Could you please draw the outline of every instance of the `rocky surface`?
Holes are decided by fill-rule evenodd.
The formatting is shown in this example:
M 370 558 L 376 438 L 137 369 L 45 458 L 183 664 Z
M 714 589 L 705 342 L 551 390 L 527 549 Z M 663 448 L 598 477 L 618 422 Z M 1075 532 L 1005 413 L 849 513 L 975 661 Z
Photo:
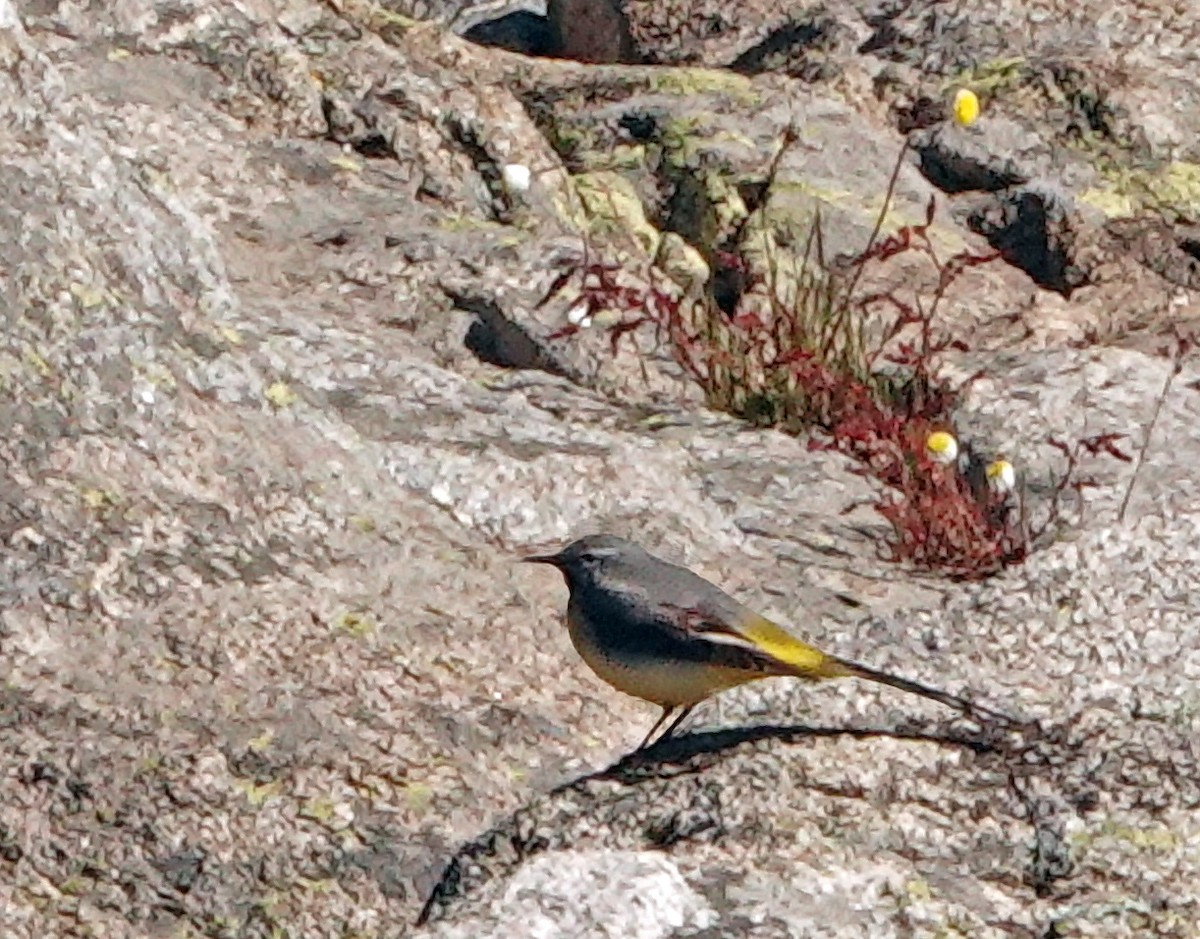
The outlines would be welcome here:
M 448 936 L 1191 936 L 1200 917 L 1200 613 L 1196 593 L 1198 364 L 1186 355 L 1149 429 L 1171 365 L 1165 330 L 1197 322 L 1196 15 L 1188 4 L 1005 4 L 998 14 L 917 2 L 893 17 L 849 2 L 767 19 L 749 4 L 729 28 L 682 5 L 625 3 L 638 58 L 670 66 L 593 65 L 523 56 L 460 38 L 518 12 L 540 29 L 542 8 L 509 4 L 373 5 L 356 0 L 0 2 L 0 310 L 0 673 L 0 933 L 6 936 L 400 936 L 415 932 Z M 832 255 L 861 248 L 908 130 L 912 130 L 888 228 L 919 221 L 932 197 L 938 250 L 1001 248 L 1006 260 L 970 271 L 946 296 L 939 315 L 971 343 L 942 362 L 949 377 L 975 374 L 958 420 L 989 451 L 1010 454 L 1037 494 L 1063 465 L 1047 438 L 1114 432 L 1147 457 L 1121 516 L 1134 465 L 1097 456 L 1081 468 L 1095 480 L 1059 537 L 1024 564 L 975 586 L 915 574 L 880 559 L 873 487 L 840 456 L 712 412 L 647 324 L 611 340 L 612 311 L 594 310 L 596 328 L 564 331 L 583 286 L 569 272 L 602 256 L 636 290 L 659 268 L 682 296 L 710 289 L 716 246 L 791 253 L 819 208 Z M 649 764 L 617 763 L 655 715 L 601 686 L 575 658 L 557 616 L 565 595 L 556 577 L 514 564 L 519 554 L 598 529 L 618 531 L 688 564 L 837 653 L 977 696 L 1028 721 L 1008 730 L 966 722 L 929 703 L 853 684 L 813 689 L 778 680 L 725 695 Z M 977 127 L 921 126 L 956 81 L 980 90 L 986 115 Z M 647 25 L 652 12 L 743 38 L 677 52 Z M 900 257 L 873 286 L 927 290 L 929 271 Z M 789 125 L 801 133 L 777 161 Z

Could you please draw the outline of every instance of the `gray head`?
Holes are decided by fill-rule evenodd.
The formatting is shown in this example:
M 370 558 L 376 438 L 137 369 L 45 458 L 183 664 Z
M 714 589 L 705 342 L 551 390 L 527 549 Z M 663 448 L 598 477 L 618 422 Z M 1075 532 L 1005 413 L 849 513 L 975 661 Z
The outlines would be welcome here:
M 625 616 L 635 611 L 640 615 L 651 615 L 653 609 L 699 610 L 710 616 L 738 621 L 755 614 L 717 586 L 688 569 L 656 557 L 637 544 L 609 534 L 594 534 L 575 540 L 556 554 L 527 557 L 523 561 L 553 565 L 560 570 L 571 593 L 572 603 L 586 607 L 593 615 Z
M 633 574 L 655 564 L 657 560 L 637 544 L 610 534 L 596 534 L 583 537 L 571 543 L 556 554 L 534 556 L 523 558 L 523 562 L 548 564 L 560 569 L 568 586 L 572 591 L 594 585 L 603 579 L 621 578 L 628 573 Z

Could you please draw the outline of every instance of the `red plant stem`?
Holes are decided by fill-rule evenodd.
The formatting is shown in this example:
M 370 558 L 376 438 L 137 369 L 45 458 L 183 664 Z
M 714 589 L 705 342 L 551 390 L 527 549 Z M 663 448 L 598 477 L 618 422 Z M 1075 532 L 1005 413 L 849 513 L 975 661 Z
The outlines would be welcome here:
M 863 255 L 869 255 L 877 240 L 887 215 L 902 166 L 910 145 L 910 139 L 906 135 L 889 179 L 881 209 Z M 855 272 L 845 296 L 845 303 L 848 305 L 860 278 L 864 265 L 860 264 L 856 268 Z

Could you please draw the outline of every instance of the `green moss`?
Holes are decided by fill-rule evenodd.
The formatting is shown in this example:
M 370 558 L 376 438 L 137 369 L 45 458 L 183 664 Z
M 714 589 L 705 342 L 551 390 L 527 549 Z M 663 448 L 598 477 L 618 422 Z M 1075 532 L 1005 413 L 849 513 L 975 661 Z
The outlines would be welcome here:
M 660 146 L 664 164 L 668 168 L 676 171 L 696 168 L 700 162 L 702 150 L 709 127 L 708 123 L 699 115 L 690 115 L 664 121 L 660 129 Z
M 568 121 L 556 118 L 543 129 L 551 146 L 564 162 L 579 165 L 587 159 L 586 155 L 603 152 L 603 148 L 598 147 L 595 132 Z
M 719 94 L 728 96 L 742 104 L 753 106 L 760 104 L 763 98 L 750 79 L 729 71 L 694 67 L 690 68 L 673 68 L 657 70 L 648 85 L 652 91 L 664 94 L 687 96 L 703 94 Z
M 646 146 L 639 144 L 619 144 L 606 151 L 601 148 L 594 150 L 580 150 L 576 155 L 578 165 L 586 172 L 608 170 L 617 172 L 640 170 L 647 165 Z
M 1022 57 L 1002 57 L 981 63 L 973 68 L 964 70 L 954 75 L 942 84 L 941 89 L 947 93 L 958 88 L 965 87 L 982 96 L 995 96 L 1015 90 L 1025 83 L 1031 74 L 1027 60 Z
M 66 896 L 78 896 L 87 893 L 91 885 L 91 882 L 79 876 L 73 876 L 68 878 L 59 885 L 59 891 Z

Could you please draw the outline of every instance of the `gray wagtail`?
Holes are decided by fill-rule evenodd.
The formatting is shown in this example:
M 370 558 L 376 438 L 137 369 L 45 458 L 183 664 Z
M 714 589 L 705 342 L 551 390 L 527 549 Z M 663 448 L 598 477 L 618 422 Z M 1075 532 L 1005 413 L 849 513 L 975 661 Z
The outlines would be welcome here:
M 602 679 L 620 691 L 660 706 L 663 712 L 637 750 L 645 749 L 658 730 L 676 711 L 680 712 L 659 739 L 666 740 L 699 703 L 714 694 L 750 681 L 777 676 L 792 676 L 811 681 L 845 677 L 864 678 L 929 698 L 956 709 L 1005 718 L 1000 714 L 945 692 L 821 652 L 804 643 L 692 571 L 657 558 L 635 544 L 612 535 L 598 534 L 576 540 L 556 554 L 527 557 L 522 561 L 552 565 L 562 572 L 570 593 L 566 621 L 573 645 L 588 666 Z

